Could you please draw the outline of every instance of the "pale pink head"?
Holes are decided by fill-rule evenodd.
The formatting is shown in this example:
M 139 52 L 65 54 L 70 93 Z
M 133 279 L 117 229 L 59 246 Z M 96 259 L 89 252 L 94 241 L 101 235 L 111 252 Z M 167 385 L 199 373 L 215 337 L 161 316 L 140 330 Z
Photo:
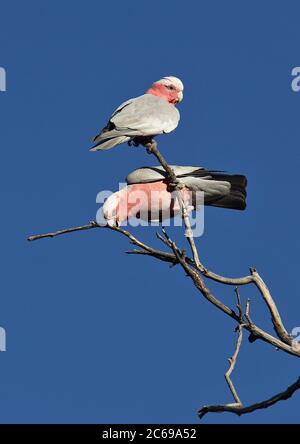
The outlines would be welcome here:
M 180 79 L 172 76 L 168 76 L 161 79 L 153 83 L 151 87 L 145 93 L 158 96 L 165 99 L 170 103 L 174 105 L 182 101 L 183 97 L 183 92 L 184 86 Z

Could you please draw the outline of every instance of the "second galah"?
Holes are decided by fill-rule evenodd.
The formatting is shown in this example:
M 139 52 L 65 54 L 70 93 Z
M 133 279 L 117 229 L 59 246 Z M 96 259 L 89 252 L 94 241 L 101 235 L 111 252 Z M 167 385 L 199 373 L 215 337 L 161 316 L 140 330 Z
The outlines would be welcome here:
M 180 214 L 180 207 L 166 174 L 161 166 L 142 167 L 129 174 L 126 179 L 128 185 L 108 198 L 101 209 L 105 220 L 109 225 L 119 225 L 124 221 L 134 217 L 154 222 L 161 221 Z M 201 199 L 201 204 L 231 209 L 242 210 L 246 209 L 246 194 L 247 178 L 242 175 L 231 175 L 209 170 L 196 166 L 176 166 L 172 165 L 173 171 L 182 184 L 181 194 L 184 202 L 190 211 L 197 208 L 197 192 L 204 192 L 204 203 Z
M 93 140 L 94 145 L 90 151 L 106 150 L 110 149 L 117 145 L 127 142 L 131 142 L 138 144 L 141 138 L 147 138 L 172 131 L 177 127 L 180 117 L 179 111 L 174 106 L 183 99 L 183 84 L 180 79 L 172 76 L 167 76 L 153 83 L 144 95 L 129 100 L 123 103 L 114 111 L 107 124 Z

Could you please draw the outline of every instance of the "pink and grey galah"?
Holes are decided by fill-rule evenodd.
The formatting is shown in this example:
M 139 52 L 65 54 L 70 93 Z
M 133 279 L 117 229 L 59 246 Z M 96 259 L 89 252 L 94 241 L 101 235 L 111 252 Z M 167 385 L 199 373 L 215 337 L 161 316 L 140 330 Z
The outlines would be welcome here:
M 102 214 L 107 224 L 112 225 L 118 225 L 132 217 L 138 218 L 152 222 L 159 222 L 176 216 L 181 213 L 179 204 L 173 189 L 162 166 L 142 167 L 131 172 L 126 178 L 127 186 L 110 196 L 105 202 L 102 208 Z M 204 192 L 204 201 L 201 199 L 201 204 L 230 209 L 241 210 L 246 209 L 246 194 L 247 178 L 242 175 L 230 175 L 196 166 L 182 166 L 170 165 L 182 185 L 181 195 L 188 210 L 197 209 L 197 192 Z
M 93 140 L 94 145 L 90 151 L 107 150 L 125 142 L 138 144 L 141 138 L 149 137 L 153 137 L 160 134 L 169 133 L 177 127 L 180 119 L 180 115 L 175 105 L 183 100 L 183 92 L 184 86 L 180 79 L 172 76 L 167 76 L 153 83 L 144 95 L 129 100 L 123 103 L 114 111 L 107 124 Z

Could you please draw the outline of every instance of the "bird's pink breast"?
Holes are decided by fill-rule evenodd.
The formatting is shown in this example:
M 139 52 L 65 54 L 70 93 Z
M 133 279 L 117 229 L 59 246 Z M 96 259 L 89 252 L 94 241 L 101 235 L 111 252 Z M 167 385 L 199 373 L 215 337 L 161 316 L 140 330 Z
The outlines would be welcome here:
M 119 200 L 116 213 L 117 219 L 119 223 L 131 217 L 135 217 L 150 221 L 161 220 L 174 216 L 180 209 L 176 198 L 176 194 L 169 191 L 167 185 L 164 181 L 152 182 L 154 183 L 136 184 L 130 185 L 119 192 Z M 181 191 L 183 199 L 187 205 L 190 205 L 191 199 L 191 193 L 186 187 Z

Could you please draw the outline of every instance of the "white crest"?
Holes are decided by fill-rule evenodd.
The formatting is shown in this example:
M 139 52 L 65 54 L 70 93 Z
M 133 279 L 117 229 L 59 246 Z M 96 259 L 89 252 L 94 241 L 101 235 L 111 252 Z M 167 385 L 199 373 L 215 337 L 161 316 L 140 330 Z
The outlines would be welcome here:
M 184 87 L 183 83 L 182 82 L 179 78 L 172 76 L 166 76 L 155 82 L 155 83 L 159 83 L 165 85 L 169 85 L 171 84 L 175 86 L 179 91 L 183 91 Z

